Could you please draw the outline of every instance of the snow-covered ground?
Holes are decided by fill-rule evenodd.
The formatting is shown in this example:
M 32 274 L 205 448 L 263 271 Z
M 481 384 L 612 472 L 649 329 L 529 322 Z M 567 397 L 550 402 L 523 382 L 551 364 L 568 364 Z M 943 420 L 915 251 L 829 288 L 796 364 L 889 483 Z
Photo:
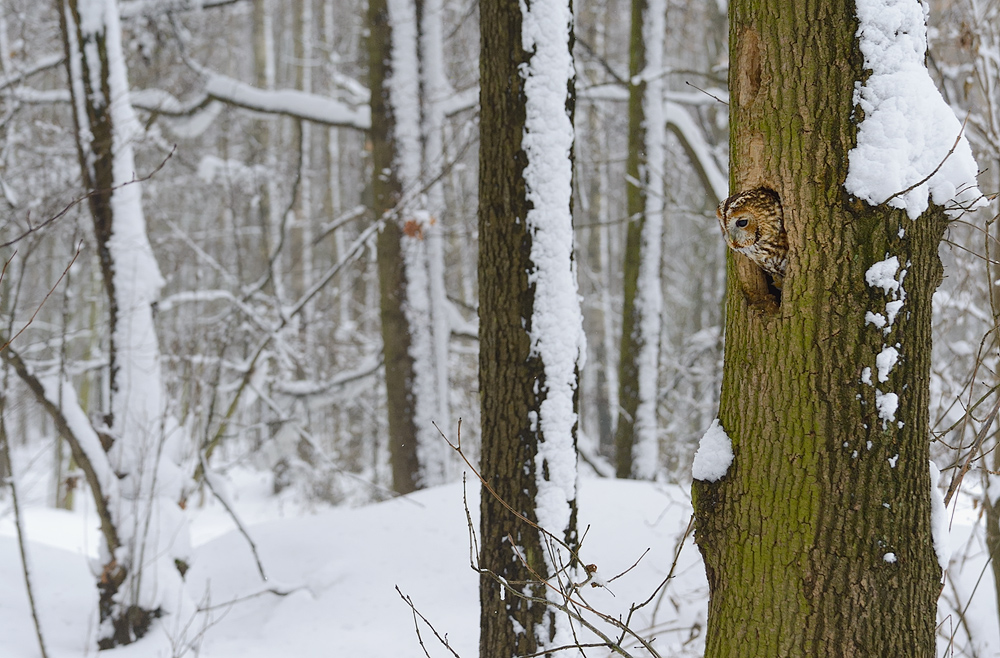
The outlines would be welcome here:
M 414 614 L 396 591 L 397 585 L 462 658 L 478 655 L 478 583 L 470 564 L 469 532 L 461 483 L 438 487 L 386 502 L 353 508 L 314 507 L 297 502 L 291 489 L 273 496 L 269 474 L 233 467 L 225 478 L 227 493 L 255 543 L 268 581 L 262 580 L 249 545 L 221 505 L 210 495 L 189 505 L 195 558 L 185 581 L 189 596 L 205 611 L 185 618 L 162 617 L 141 642 L 105 653 L 110 658 L 170 658 L 182 656 L 216 658 L 347 656 L 354 658 L 419 658 L 425 655 L 414 629 Z M 649 549 L 634 569 L 609 584 L 607 590 L 584 588 L 583 594 L 595 609 L 615 616 L 627 615 L 630 604 L 646 600 L 669 571 L 691 515 L 687 488 L 649 483 L 584 477 L 579 484 L 580 530 L 586 532 L 581 558 L 598 566 L 603 581 L 627 569 Z M 42 456 L 21 453 L 17 459 L 34 587 L 49 657 L 66 658 L 96 655 L 97 595 L 88 560 L 98 552 L 97 519 L 85 496 L 78 494 L 79 510 L 70 512 L 45 507 L 48 478 Z M 1000 656 L 1000 633 L 993 587 L 980 532 L 973 533 L 978 511 L 967 506 L 952 515 L 952 563 L 939 614 L 941 637 L 938 655 Z M 652 638 L 663 656 L 696 656 L 701 654 L 706 611 L 707 588 L 699 553 L 689 537 L 683 546 L 677 568 L 661 599 L 657 597 L 635 617 L 631 627 Z M 40 655 L 26 597 L 9 496 L 5 491 L 0 508 L 0 657 L 35 658 Z M 421 621 L 421 637 L 432 658 L 452 656 Z M 478 486 L 467 486 L 472 523 L 478 528 Z M 966 626 L 976 639 L 976 655 L 968 650 Z M 590 650 L 589 656 L 610 655 Z M 964 620 L 954 609 L 964 609 Z
M 263 582 L 248 544 L 216 500 L 190 506 L 195 559 L 186 579 L 189 594 L 207 611 L 190 619 L 160 618 L 149 635 L 134 645 L 104 653 L 109 656 L 141 658 L 187 656 L 226 658 L 330 656 L 416 658 L 424 655 L 414 629 L 414 615 L 395 589 L 398 585 L 462 658 L 478 655 L 478 577 L 470 567 L 469 533 L 461 483 L 438 487 L 386 502 L 358 508 L 329 508 L 311 512 L 287 500 L 269 495 L 269 477 L 246 471 L 230 471 L 230 494 L 256 545 L 268 580 Z M 637 566 L 604 590 L 587 588 L 583 593 L 596 609 L 615 615 L 626 614 L 631 603 L 645 601 L 668 572 L 690 516 L 690 504 L 685 489 L 630 481 L 584 479 L 579 487 L 580 529 L 588 529 L 581 555 L 586 562 L 596 564 L 604 581 L 629 568 L 649 549 Z M 97 554 L 96 518 L 85 504 L 79 512 L 52 511 L 36 500 L 25 512 L 35 591 L 50 657 L 95 655 L 96 594 L 87 556 Z M 698 553 L 689 538 L 663 600 L 654 599 L 631 623 L 668 655 L 699 655 L 707 589 Z M 8 498 L 0 522 L 0 654 L 6 658 L 35 658 L 39 653 L 25 593 Z M 450 656 L 423 624 L 420 635 L 431 656 Z M 477 525 L 478 487 L 467 487 L 473 523 Z

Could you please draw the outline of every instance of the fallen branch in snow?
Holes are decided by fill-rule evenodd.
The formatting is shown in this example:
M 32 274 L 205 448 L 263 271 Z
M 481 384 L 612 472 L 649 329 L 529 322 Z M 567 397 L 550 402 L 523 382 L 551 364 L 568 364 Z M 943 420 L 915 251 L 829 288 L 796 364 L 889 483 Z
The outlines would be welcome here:
M 208 612 L 223 608 L 231 607 L 238 603 L 240 603 L 268 594 L 284 597 L 301 590 L 307 589 L 306 586 L 299 586 L 285 590 L 272 587 L 268 588 L 246 595 L 231 599 L 222 603 L 206 605 L 200 605 L 195 609 L 199 612 Z

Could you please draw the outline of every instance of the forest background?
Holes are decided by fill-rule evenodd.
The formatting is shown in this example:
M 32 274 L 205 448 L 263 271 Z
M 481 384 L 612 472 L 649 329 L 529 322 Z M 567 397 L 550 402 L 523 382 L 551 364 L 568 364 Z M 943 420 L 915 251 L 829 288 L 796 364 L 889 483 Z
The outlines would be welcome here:
M 416 163 L 401 161 L 400 194 L 419 208 L 399 225 L 398 250 L 384 249 L 385 231 L 378 233 L 377 150 L 368 130 L 380 119 L 369 89 L 371 58 L 379 53 L 370 25 L 370 5 L 333 0 L 131 0 L 118 3 L 131 104 L 142 127 L 128 140 L 135 155 L 134 176 L 140 186 L 150 246 L 163 278 L 153 314 L 161 360 L 164 417 L 176 424 L 169 457 L 191 474 L 232 484 L 264 473 L 274 498 L 302 510 L 363 505 L 461 478 L 461 462 L 429 421 L 454 438 L 461 417 L 463 449 L 474 464 L 478 458 L 477 195 L 478 3 L 426 3 L 440 23 L 421 41 L 436 40 L 437 56 L 413 97 L 413 115 L 433 118 L 415 126 Z M 721 373 L 725 254 L 713 210 L 728 193 L 727 23 L 725 2 L 666 2 L 659 69 L 630 75 L 629 4 L 619 0 L 576 2 L 576 122 L 574 200 L 577 272 L 588 344 L 580 382 L 580 471 L 601 477 L 632 476 L 686 488 L 696 444 L 717 413 Z M 74 403 L 60 384 L 49 400 L 60 407 L 76 403 L 98 429 L 114 404 L 108 301 L 82 168 L 60 13 L 48 4 L 5 0 L 0 18 L 0 181 L 4 272 L 0 302 L 8 349 L 35 375 L 73 383 Z M 997 519 L 993 425 L 997 356 L 996 198 L 988 209 L 951 223 L 944 249 L 945 281 L 934 299 L 936 340 L 932 374 L 932 452 L 944 472 L 943 489 L 971 458 L 961 494 L 978 525 L 955 560 L 989 551 L 986 519 Z M 1000 178 L 1000 12 L 997 2 L 930 2 L 929 70 L 965 127 L 981 168 L 981 189 L 995 193 Z M 11 450 L 0 456 L 0 474 L 22 484 L 26 504 L 78 510 L 90 492 L 69 443 L 8 359 L 3 380 L 3 433 Z M 621 386 L 638 355 L 623 344 L 629 250 L 629 182 L 659 202 L 662 255 L 636 279 L 634 296 L 657 308 L 653 387 Z M 639 181 L 629 174 L 629 90 L 640 83 L 662 91 L 663 165 Z M 386 270 L 404 261 L 410 269 L 401 307 L 415 378 L 407 381 L 386 356 Z M 628 395 L 653 413 L 639 461 L 625 466 L 616 441 Z M 411 419 L 413 453 L 400 454 L 393 416 L 405 408 Z M 944 597 L 961 623 L 971 594 L 956 585 Z M 200 488 L 184 492 L 192 508 L 211 495 Z M 965 642 L 974 656 L 976 632 L 967 624 Z

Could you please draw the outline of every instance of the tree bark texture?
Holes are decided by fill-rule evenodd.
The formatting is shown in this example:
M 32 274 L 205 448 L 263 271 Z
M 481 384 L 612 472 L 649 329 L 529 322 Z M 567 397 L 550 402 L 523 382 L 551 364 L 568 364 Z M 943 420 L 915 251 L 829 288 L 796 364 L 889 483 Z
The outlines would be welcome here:
M 83 44 L 86 38 L 80 28 L 78 0 L 61 0 L 59 4 L 67 71 L 71 81 L 77 75 L 82 82 L 83 98 L 76 98 L 76 90 L 70 85 L 76 110 L 73 114 L 77 136 L 89 131 L 90 140 L 77 139 L 76 143 L 84 190 L 88 190 L 88 204 L 93 222 L 98 256 L 108 305 L 108 384 L 113 396 L 118 387 L 117 376 L 118 371 L 116 337 L 119 312 L 114 279 L 114 263 L 109 246 L 113 229 L 113 212 L 111 202 L 114 184 L 113 171 L 113 128 L 109 104 L 100 99 L 110 99 L 108 60 L 106 36 L 102 33 L 92 37 L 97 60 L 72 52 L 71 43 Z M 108 409 L 103 419 L 109 428 L 114 424 L 113 409 Z M 81 67 L 80 71 L 74 75 L 73 67 Z M 101 88 L 94 89 L 95 80 Z
M 524 175 L 528 157 L 522 143 L 526 122 L 525 83 L 519 71 L 531 59 L 521 46 L 522 14 L 517 0 L 486 0 L 481 3 L 479 230 L 479 316 L 480 320 L 481 474 L 492 493 L 483 488 L 481 501 L 480 658 L 506 658 L 537 653 L 555 633 L 555 610 L 544 603 L 547 593 L 540 579 L 554 576 L 546 561 L 547 548 L 537 528 L 512 514 L 506 504 L 535 524 L 539 474 L 548 479 L 547 464 L 539 458 L 539 446 L 544 440 L 539 419 L 546 389 L 544 362 L 532 352 L 530 332 L 535 300 L 535 286 L 530 280 L 532 235 L 526 221 L 530 208 Z M 560 539 L 573 547 L 576 542 L 575 501 L 571 501 L 571 521 Z M 497 576 L 508 582 L 510 588 L 544 601 L 529 602 L 497 583 Z
M 401 493 L 410 493 L 418 488 L 419 464 L 417 450 L 417 431 L 414 421 L 415 407 L 412 389 L 414 374 L 409 327 L 403 306 L 406 299 L 407 282 L 401 243 L 403 232 L 399 222 L 388 218 L 377 240 L 377 256 L 380 292 L 380 304 L 385 370 L 390 457 L 394 488 Z M 373 170 L 372 184 L 375 216 L 382 217 L 394 209 L 400 200 L 403 189 L 396 170 L 395 122 L 386 82 L 391 74 L 391 26 L 386 0 L 370 0 L 368 10 L 369 30 L 369 78 L 371 93 L 371 132 Z
M 736 0 L 730 4 L 731 180 L 734 192 L 764 185 L 780 193 L 790 248 L 789 272 L 779 299 L 768 289 L 760 268 L 730 251 L 725 354 L 720 419 L 732 442 L 735 459 L 721 481 L 694 483 L 697 540 L 711 585 L 705 656 L 933 656 L 936 602 L 941 575 L 931 538 L 930 510 L 928 388 L 931 345 L 931 297 L 943 274 L 937 251 L 946 221 L 935 208 L 912 222 L 903 212 L 867 206 L 844 192 L 848 153 L 855 143 L 857 117 L 852 102 L 855 82 L 864 78 L 853 1 L 787 3 L 771 0 Z M 887 332 L 865 321 L 865 311 L 882 312 L 888 299 L 882 289 L 866 284 L 866 270 L 891 254 L 899 258 L 905 303 Z M 875 358 L 885 346 L 896 346 L 900 359 L 883 382 L 877 379 Z M 876 407 L 876 391 L 898 393 L 899 405 L 893 421 L 884 421 Z

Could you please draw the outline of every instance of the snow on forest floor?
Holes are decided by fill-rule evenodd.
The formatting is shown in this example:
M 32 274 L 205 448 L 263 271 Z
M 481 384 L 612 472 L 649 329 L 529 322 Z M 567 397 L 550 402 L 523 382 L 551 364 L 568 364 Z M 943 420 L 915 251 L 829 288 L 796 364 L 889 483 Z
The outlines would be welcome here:
M 349 656 L 353 658 L 418 658 L 425 655 L 414 629 L 414 616 L 395 588 L 407 595 L 462 658 L 478 655 L 478 580 L 470 565 L 469 533 L 461 484 L 452 484 L 365 507 L 310 510 L 270 493 L 269 475 L 233 469 L 227 478 L 230 496 L 256 544 L 268 581 L 262 580 L 247 542 L 214 498 L 190 510 L 195 558 L 186 579 L 189 595 L 209 612 L 186 619 L 161 618 L 147 637 L 134 645 L 102 653 L 110 658 L 168 658 L 184 656 L 218 658 Z M 585 589 L 589 602 L 604 613 L 627 615 L 630 604 L 647 599 L 668 572 L 691 514 L 687 488 L 629 481 L 584 478 L 579 485 L 580 530 L 587 532 L 581 556 L 586 563 L 596 563 L 604 580 L 627 569 L 649 549 L 636 567 L 605 589 Z M 28 490 L 25 514 L 33 578 L 49 655 L 53 658 L 95 656 L 96 593 L 87 558 L 97 553 L 96 518 L 87 504 L 74 513 L 45 508 L 38 486 Z M 688 538 L 663 600 L 654 599 L 634 620 L 631 626 L 651 638 L 664 656 L 700 655 L 706 612 L 707 587 L 698 551 Z M 28 607 L 7 496 L 0 503 L 0 654 L 5 658 L 33 658 L 39 655 Z M 952 537 L 956 558 L 951 569 L 963 602 L 983 574 L 984 554 L 969 537 L 972 510 L 955 521 Z M 966 616 L 982 656 L 996 656 L 1000 643 L 993 591 L 987 571 Z M 421 638 L 432 657 L 453 655 L 422 625 Z M 478 487 L 467 487 L 473 523 L 477 525 Z M 942 627 L 946 632 L 961 622 L 942 605 Z M 943 640 L 938 655 L 962 655 L 960 640 L 952 653 Z M 957 591 L 949 584 L 944 597 Z
M 470 567 L 469 533 L 461 483 L 443 486 L 393 500 L 356 508 L 328 508 L 311 513 L 267 494 L 268 476 L 234 471 L 232 497 L 255 543 L 269 581 L 263 583 L 247 542 L 215 500 L 191 511 L 194 559 L 186 580 L 191 598 L 212 611 L 191 619 L 159 619 L 148 636 L 134 645 L 101 654 L 121 658 L 192 656 L 248 658 L 286 656 L 423 657 L 411 610 L 394 589 L 398 586 L 463 658 L 478 655 L 478 577 Z M 626 481 L 586 479 L 581 482 L 579 500 L 581 533 L 590 524 L 581 555 L 587 563 L 596 563 L 604 580 L 628 569 L 649 548 L 637 567 L 609 585 L 611 593 L 589 587 L 584 596 L 600 611 L 625 615 L 631 602 L 646 600 L 669 570 L 691 512 L 685 489 Z M 34 583 L 50 657 L 93 656 L 96 592 L 86 556 L 96 554 L 96 519 L 92 511 L 66 512 L 31 504 L 25 512 Z M 655 599 L 631 624 L 675 655 L 696 655 L 701 645 L 690 637 L 704 629 L 706 586 L 698 552 L 688 539 L 676 573 L 658 607 Z M 28 607 L 9 505 L 5 498 L 0 523 L 0 632 L 3 658 L 33 658 L 39 654 Z M 420 634 L 432 657 L 450 655 L 424 626 Z M 478 487 L 467 487 L 473 522 L 478 525 Z M 269 589 L 289 592 L 282 597 L 265 591 Z

